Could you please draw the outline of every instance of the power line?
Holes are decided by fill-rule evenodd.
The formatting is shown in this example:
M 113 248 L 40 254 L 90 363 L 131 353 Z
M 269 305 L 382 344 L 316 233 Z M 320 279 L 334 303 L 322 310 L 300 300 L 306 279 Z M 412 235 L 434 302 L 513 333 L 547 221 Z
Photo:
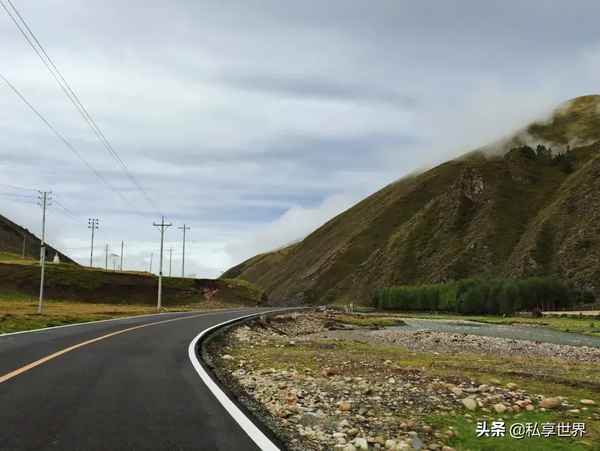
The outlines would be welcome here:
M 0 196 L 3 196 L 9 198 L 25 200 L 35 201 L 39 198 L 32 194 L 19 193 L 11 192 L 0 192 Z M 62 213 L 68 216 L 74 220 L 78 220 L 77 216 L 68 208 L 54 197 L 53 201 L 56 206 L 58 206 Z M 0 183 L 0 187 L 6 187 L 10 189 L 21 191 L 32 192 L 39 192 L 36 189 L 13 185 L 8 184 Z
M 77 217 L 71 210 L 66 207 L 55 198 L 54 199 L 54 204 L 60 208 L 62 212 L 75 221 L 79 221 Z
M 28 194 L 9 192 L 0 192 L 0 195 L 7 197 L 9 197 L 19 199 L 26 199 L 31 200 L 29 199 L 37 200 L 37 196 Z
M 154 209 L 159 210 L 158 206 L 143 187 L 139 183 L 112 145 L 89 112 L 82 103 L 79 98 L 46 51 L 44 47 L 33 32 L 21 14 L 10 0 L 6 0 L 27 31 L 25 31 L 17 19 L 1 0 L 0 1 L 1 5 L 12 20 L 28 43 L 35 52 L 51 74 L 60 87 L 63 92 L 71 102 L 82 117 L 92 130 L 103 146 L 121 167 L 126 175 L 136 187 L 147 201 L 151 204 Z
M 105 177 L 95 169 L 67 139 L 31 104 L 24 96 L 4 75 L 0 73 L 0 77 L 4 82 L 19 98 L 23 102 L 70 150 L 99 180 L 119 196 L 127 204 L 132 205 L 128 199 L 124 197 L 122 193 L 109 184 Z
M 38 203 L 38 197 L 34 195 L 25 194 L 12 192 L 0 192 L 0 198 L 2 198 L 9 202 L 17 203 L 21 205 L 23 204 L 34 205 Z
M 0 183 L 0 187 L 1 186 L 12 189 L 19 190 L 35 192 L 38 192 L 38 190 L 32 188 L 28 188 L 14 185 L 10 184 Z

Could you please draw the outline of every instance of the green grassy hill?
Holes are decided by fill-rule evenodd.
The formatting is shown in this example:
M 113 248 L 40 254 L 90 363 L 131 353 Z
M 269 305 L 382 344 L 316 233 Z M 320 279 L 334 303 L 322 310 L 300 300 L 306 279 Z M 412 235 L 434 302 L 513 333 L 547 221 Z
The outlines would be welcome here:
M 157 292 L 157 276 L 146 273 L 120 272 L 105 271 L 95 268 L 89 268 L 67 263 L 54 264 L 50 263 L 46 265 L 45 288 L 45 296 L 50 299 L 94 303 L 116 304 L 155 305 Z M 262 290 L 243 280 L 173 278 L 163 277 L 163 303 L 166 307 L 188 304 L 200 305 L 210 303 L 237 305 L 257 305 L 266 302 L 266 296 Z M 0 253 L 0 300 L 14 298 L 35 300 L 39 294 L 40 270 L 37 260 L 23 259 L 16 255 L 8 253 Z
M 341 301 L 368 302 L 375 288 L 394 285 L 439 282 L 474 276 L 519 277 L 545 275 L 556 276 L 600 294 L 600 96 L 584 96 L 561 105 L 549 119 L 530 125 L 505 141 L 503 151 L 490 152 L 488 148 L 475 151 L 420 174 L 404 178 L 375 193 L 327 223 L 300 242 L 286 248 L 254 257 L 226 272 L 223 277 L 247 280 L 265 289 L 273 301 L 321 303 Z

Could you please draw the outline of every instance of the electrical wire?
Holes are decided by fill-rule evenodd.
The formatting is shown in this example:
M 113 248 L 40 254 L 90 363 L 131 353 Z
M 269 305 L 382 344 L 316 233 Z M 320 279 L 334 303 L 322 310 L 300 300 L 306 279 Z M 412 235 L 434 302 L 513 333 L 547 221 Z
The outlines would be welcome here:
M 100 181 L 120 197 L 126 204 L 130 205 L 134 208 L 132 203 L 119 191 L 114 188 L 106 179 L 102 174 L 98 172 L 66 138 L 66 137 L 59 132 L 25 97 L 4 75 L 0 73 L 0 77 L 4 82 L 19 98 L 64 144 Z
M 3 196 L 11 198 L 29 200 L 37 201 L 38 197 L 31 194 L 26 194 L 10 192 L 0 192 L 0 196 Z M 65 206 L 56 198 L 56 194 L 55 193 L 52 202 L 62 210 L 60 211 L 72 219 L 78 221 L 77 215 L 74 214 L 70 209 Z M 30 192 L 34 192 L 38 193 L 38 190 L 31 188 L 2 183 L 0 183 L 0 187 L 4 187 L 15 190 L 22 191 Z
M 36 189 L 31 188 L 27 188 L 10 184 L 0 183 L 0 186 L 12 189 L 19 190 L 27 191 L 38 192 L 38 190 Z
M 54 196 L 53 202 L 61 211 L 64 214 L 69 217 L 73 221 L 78 223 L 80 221 L 77 217 L 71 210 L 66 207 L 59 201 Z
M 14 13 L 12 13 L 2 0 L 0 0 L 0 3 L 4 9 L 28 43 L 35 52 L 51 74 L 60 87 L 63 92 L 92 130 L 103 146 L 113 158 L 119 164 L 126 175 L 155 210 L 160 210 L 155 202 L 137 180 L 130 171 L 128 167 L 102 131 L 96 122 L 62 74 L 41 43 L 11 0 L 7 0 Z M 22 24 L 23 26 L 19 23 L 19 19 Z
M 37 201 L 37 197 L 24 194 L 16 193 L 12 193 L 0 192 L 0 196 L 2 196 L 10 199 L 19 200 L 26 200 L 31 202 L 26 202 L 29 203 L 36 203 Z

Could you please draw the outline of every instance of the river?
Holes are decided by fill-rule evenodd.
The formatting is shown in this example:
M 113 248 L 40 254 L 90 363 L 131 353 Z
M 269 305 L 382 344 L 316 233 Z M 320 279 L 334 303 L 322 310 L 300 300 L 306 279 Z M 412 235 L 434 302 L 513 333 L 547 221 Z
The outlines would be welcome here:
M 442 332 L 474 334 L 475 335 L 544 342 L 562 345 L 585 346 L 600 348 L 600 337 L 589 336 L 580 334 L 557 331 L 546 327 L 523 325 L 506 325 L 483 323 L 472 321 L 450 320 L 434 320 L 407 318 L 403 318 L 407 325 L 387 328 L 389 330 L 405 330 L 409 328 L 413 330 L 429 330 Z

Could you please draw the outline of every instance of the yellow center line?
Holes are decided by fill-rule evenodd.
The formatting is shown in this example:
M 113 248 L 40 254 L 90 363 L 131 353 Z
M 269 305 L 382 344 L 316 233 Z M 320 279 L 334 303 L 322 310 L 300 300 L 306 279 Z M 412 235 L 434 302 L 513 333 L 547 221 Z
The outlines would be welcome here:
M 5 382 L 21 374 L 47 362 L 67 353 L 87 345 L 121 334 L 143 328 L 156 325 L 163 324 L 179 320 L 197 318 L 206 314 L 200 314 L 198 315 L 188 316 L 148 323 L 120 330 L 91 339 L 63 349 L 19 368 L 1 376 L 0 377 L 0 384 Z

